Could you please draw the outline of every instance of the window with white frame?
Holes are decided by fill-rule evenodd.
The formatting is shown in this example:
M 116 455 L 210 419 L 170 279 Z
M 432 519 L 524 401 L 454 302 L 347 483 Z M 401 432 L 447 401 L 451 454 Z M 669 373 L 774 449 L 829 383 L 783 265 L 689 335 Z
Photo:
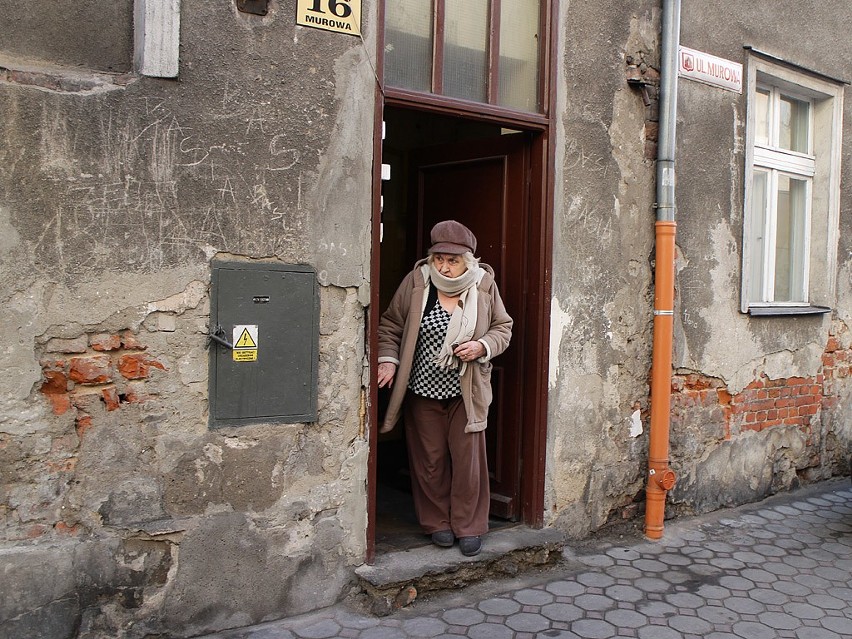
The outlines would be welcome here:
M 742 311 L 754 314 L 797 310 L 814 312 L 832 305 L 839 211 L 839 183 L 842 89 L 839 84 L 753 57 L 749 71 L 749 112 L 743 264 L 743 288 Z

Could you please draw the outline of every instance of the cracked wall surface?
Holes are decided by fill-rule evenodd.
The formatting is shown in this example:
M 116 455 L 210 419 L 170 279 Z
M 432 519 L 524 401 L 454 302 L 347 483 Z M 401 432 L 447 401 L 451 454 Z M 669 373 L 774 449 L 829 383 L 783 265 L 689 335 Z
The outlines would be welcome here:
M 614 3 L 602 6 L 574 3 L 563 4 L 560 57 L 557 72 L 558 132 L 550 343 L 548 453 L 545 520 L 579 537 L 610 522 L 642 513 L 647 461 L 654 261 L 654 176 L 658 118 L 660 10 L 658 3 Z M 680 478 L 669 498 L 668 516 L 704 511 L 758 499 L 801 483 L 848 472 L 850 407 L 846 367 L 850 296 L 849 206 L 850 95 L 845 88 L 838 259 L 834 273 L 828 260 L 817 258 L 811 272 L 836 284 L 828 315 L 755 318 L 740 312 L 747 96 L 681 78 L 678 83 L 676 172 L 677 226 L 673 386 L 671 404 L 671 465 Z M 846 40 L 837 35 L 837 16 L 829 6 L 808 10 L 808 29 L 819 36 L 793 48 L 801 29 L 795 2 L 772 3 L 769 21 L 769 3 L 704 3 L 683 1 L 680 44 L 737 62 L 746 62 L 748 47 L 801 67 L 804 72 L 847 81 Z
M 364 3 L 364 40 L 294 26 L 287 4 L 274 4 L 265 18 L 241 13 L 231 4 L 182 0 L 180 74 L 175 81 L 103 73 L 130 70 L 132 30 L 106 18 L 99 52 L 72 48 L 66 40 L 47 47 L 43 39 L 75 16 L 19 17 L 15 23 L 35 37 L 0 39 L 0 319 L 8 329 L 0 363 L 6 373 L 0 383 L 0 553 L 4 569 L 2 591 L 19 593 L 0 604 L 0 634 L 14 636 L 140 637 L 164 633 L 177 637 L 248 624 L 330 604 L 347 591 L 353 568 L 365 558 L 367 446 L 359 406 L 362 395 L 369 274 L 374 86 L 373 3 Z M 207 401 L 211 260 L 216 259 L 310 264 L 318 272 L 320 308 L 318 421 L 298 424 L 263 423 L 209 430 Z M 95 3 L 83 3 L 76 16 L 84 20 Z M 113 10 L 120 13 L 133 4 L 117 3 Z M 125 61 L 106 66 L 109 56 Z
M 648 409 L 647 377 L 649 368 L 651 341 L 653 218 L 652 206 L 657 111 L 654 84 L 658 83 L 659 10 L 655 2 L 600 5 L 563 3 L 561 67 L 559 71 L 558 140 L 550 352 L 550 387 L 548 437 L 548 481 L 545 500 L 546 519 L 571 535 L 582 536 L 606 523 L 613 512 L 631 504 L 643 487 L 642 452 L 647 446 L 646 437 L 635 434 L 639 415 Z M 627 86 L 626 77 L 647 77 L 653 100 L 646 106 L 642 93 Z

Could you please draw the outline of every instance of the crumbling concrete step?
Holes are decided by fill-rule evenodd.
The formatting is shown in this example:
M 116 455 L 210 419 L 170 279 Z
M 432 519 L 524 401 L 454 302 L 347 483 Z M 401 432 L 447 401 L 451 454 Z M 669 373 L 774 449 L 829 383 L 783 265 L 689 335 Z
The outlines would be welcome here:
M 450 549 L 431 545 L 409 550 L 386 553 L 377 557 L 374 565 L 363 565 L 356 569 L 365 603 L 374 614 L 383 616 L 410 603 L 421 593 L 461 588 L 489 577 L 515 575 L 528 568 L 553 564 L 560 560 L 565 536 L 555 529 L 532 529 L 523 525 L 492 532 L 483 537 L 483 551 L 475 557 L 464 557 L 456 546 Z

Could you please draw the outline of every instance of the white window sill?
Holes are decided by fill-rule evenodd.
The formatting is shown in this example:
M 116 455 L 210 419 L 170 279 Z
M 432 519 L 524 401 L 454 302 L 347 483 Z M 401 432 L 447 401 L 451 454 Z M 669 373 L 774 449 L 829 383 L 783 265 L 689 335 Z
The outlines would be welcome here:
M 803 315 L 814 315 L 830 313 L 832 309 L 830 307 L 810 305 L 782 306 L 750 306 L 747 313 L 752 316 L 780 316 Z

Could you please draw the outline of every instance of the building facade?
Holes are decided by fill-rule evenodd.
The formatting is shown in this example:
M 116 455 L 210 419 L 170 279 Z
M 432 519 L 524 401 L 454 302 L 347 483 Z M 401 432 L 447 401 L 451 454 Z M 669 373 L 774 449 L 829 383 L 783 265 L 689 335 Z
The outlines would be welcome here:
M 334 603 L 352 591 L 354 569 L 381 553 L 386 503 L 405 483 L 404 443 L 399 433 L 377 435 L 384 397 L 374 386 L 377 318 L 401 277 L 423 252 L 430 223 L 449 216 L 464 220 L 478 236 L 482 258 L 494 266 L 515 327 L 512 347 L 495 362 L 495 409 L 488 429 L 494 518 L 560 530 L 571 540 L 645 512 L 655 312 L 655 215 L 664 5 L 680 13 L 675 132 L 676 235 L 671 386 L 665 408 L 675 485 L 667 494 L 666 516 L 681 516 L 753 501 L 800 484 L 847 473 L 852 434 L 852 188 L 850 182 L 852 47 L 843 30 L 852 8 L 816 2 L 625 2 L 394 0 L 89 0 L 49 11 L 0 6 L 0 316 L 7 328 L 0 385 L 0 636 L 81 637 L 191 636 L 288 616 Z

